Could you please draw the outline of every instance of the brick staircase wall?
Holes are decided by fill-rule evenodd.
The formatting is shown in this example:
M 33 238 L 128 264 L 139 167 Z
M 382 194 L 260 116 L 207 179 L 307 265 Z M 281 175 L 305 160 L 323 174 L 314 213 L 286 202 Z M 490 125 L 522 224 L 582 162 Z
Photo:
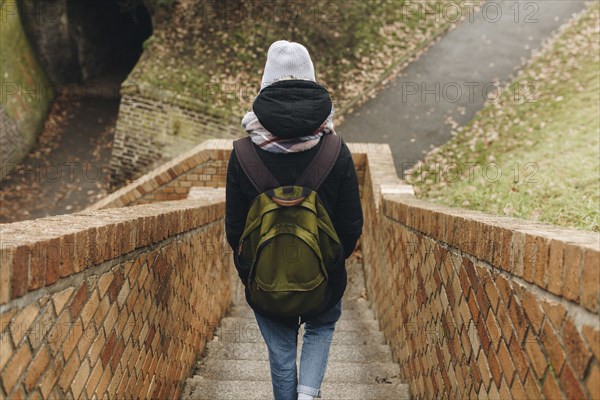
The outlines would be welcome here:
M 385 154 L 368 153 L 363 199 L 366 227 L 362 245 L 367 287 L 381 327 L 392 348 L 394 358 L 400 365 L 402 380 L 411 384 L 411 393 L 417 398 L 500 398 L 505 399 L 548 398 L 591 399 L 600 398 L 600 237 L 597 233 L 559 228 L 551 225 L 484 214 L 479 212 L 440 206 L 416 198 L 389 176 L 393 163 Z
M 600 273 L 600 235 L 590 232 L 563 229 L 549 225 L 436 205 L 413 197 L 412 188 L 397 177 L 389 146 L 381 144 L 349 143 L 359 177 L 366 226 L 360 239 L 368 296 L 395 361 L 400 365 L 401 380 L 410 384 L 411 394 L 417 398 L 462 397 L 521 398 L 596 398 L 600 392 Z M 131 225 L 113 224 L 106 234 L 85 234 L 79 239 L 88 253 L 68 254 L 60 260 L 82 260 L 100 271 L 108 260 L 121 266 L 125 254 L 136 254 L 134 249 L 157 249 L 156 241 L 172 244 L 175 254 L 166 258 L 186 271 L 198 263 L 184 245 L 174 247 L 175 238 L 199 236 L 198 242 L 189 245 L 206 247 L 206 240 L 223 237 L 223 189 L 212 195 L 201 187 L 224 187 L 227 161 L 232 147 L 230 140 L 209 140 L 125 186 L 82 213 L 1 226 L 2 237 L 20 241 L 37 231 L 34 242 L 67 244 L 80 224 L 71 218 L 84 218 L 95 233 L 104 218 L 124 218 L 135 225 L 137 245 L 116 258 L 107 250 L 93 251 L 101 237 L 100 249 L 108 248 L 108 237 L 115 243 Z M 199 291 L 207 295 L 189 305 L 190 294 L 180 299 L 187 318 L 180 329 L 201 326 L 203 334 L 178 357 L 160 358 L 162 340 L 152 339 L 148 348 L 163 369 L 154 369 L 154 361 L 149 361 L 150 372 L 161 371 L 154 383 L 145 374 L 145 361 L 133 364 L 134 371 L 108 355 L 100 380 L 113 386 L 91 385 L 111 393 L 144 384 L 137 395 L 151 392 L 176 396 L 179 389 L 174 380 L 183 379 L 230 301 L 229 251 L 206 261 L 217 266 L 217 276 L 202 275 L 193 279 L 193 292 Z M 52 302 L 51 315 L 60 317 L 60 310 L 72 308 L 61 305 L 60 292 L 52 293 L 37 278 L 39 271 L 69 271 L 69 267 L 48 262 L 44 270 L 37 267 L 39 255 L 32 255 L 24 268 L 11 267 L 19 246 L 3 249 L 0 279 L 0 321 L 10 352 L 0 351 L 0 378 L 14 384 L 12 390 L 26 391 L 36 374 L 30 359 L 40 357 L 42 365 L 48 365 L 34 341 L 21 348 L 25 335 L 14 337 L 5 326 L 31 326 L 38 316 L 31 320 L 20 309 L 26 306 L 41 310 Z M 68 373 L 61 371 L 70 360 L 62 354 L 45 375 L 62 374 L 67 390 Z M 94 300 L 107 297 L 97 278 L 90 278 L 86 294 L 95 293 Z M 76 374 L 91 377 L 95 368 L 87 352 L 83 357 L 89 366 Z M 196 221 L 183 230 L 170 228 L 167 237 L 160 227 L 190 223 L 189 219 Z M 50 379 L 52 390 L 62 390 L 59 377 Z M 70 324 L 82 320 L 83 313 L 67 317 Z M 185 208 L 165 218 L 169 207 Z M 133 267 L 122 265 L 124 278 L 129 276 Z M 115 318 L 128 321 L 131 316 L 116 312 Z M 81 279 L 95 274 L 78 269 Z M 161 202 L 186 198 L 190 192 L 198 199 Z M 79 286 L 66 296 L 72 302 Z M 88 384 L 82 392 L 75 383 L 76 390 L 88 397 Z M 76 360 L 80 363 L 82 350 L 78 346 Z M 145 292 L 151 299 L 157 288 Z M 143 216 L 144 210 L 154 213 L 154 217 Z M 112 338 L 103 330 L 102 341 Z M 211 217 L 205 220 L 199 217 L 208 212 Z M 144 242 L 149 234 L 154 240 Z M 23 290 L 23 280 L 30 283 Z
M 590 232 L 563 229 L 546 224 L 489 215 L 478 212 L 439 206 L 414 198 L 410 185 L 406 185 L 396 176 L 392 156 L 387 144 L 349 143 L 358 173 L 365 220 L 364 234 L 360 239 L 368 291 L 384 334 L 392 347 L 394 358 L 401 366 L 402 379 L 410 384 L 413 395 L 426 398 L 443 395 L 452 397 L 483 396 L 506 398 L 600 398 L 600 324 L 598 319 L 600 291 L 600 236 Z M 232 145 L 230 140 L 210 140 L 152 172 L 95 206 L 115 206 L 161 200 L 165 195 L 186 197 L 190 187 L 224 186 L 227 162 Z
M 224 139 L 212 139 L 203 142 L 189 151 L 183 153 L 107 196 L 91 206 L 86 210 L 95 210 L 105 208 L 119 207 L 170 200 L 186 199 L 192 187 L 207 188 L 225 188 L 227 165 L 232 147 L 232 140 Z M 353 154 L 361 190 L 365 167 L 365 153 L 360 148 L 361 144 L 349 143 L 348 145 Z M 381 146 L 384 150 L 388 146 Z
M 170 200 L 178 200 L 187 198 L 191 187 L 224 187 L 227 167 L 232 141 L 221 139 L 214 139 L 206 141 L 135 180 L 131 183 L 117 190 L 89 207 L 88 210 L 128 206 Z
M 0 225 L 1 259 L 0 282 L 0 398 L 84 398 L 178 398 L 183 381 L 190 375 L 197 356 L 202 352 L 231 301 L 231 273 L 230 254 L 223 252 L 224 197 L 205 196 L 200 200 L 187 200 L 94 211 Z

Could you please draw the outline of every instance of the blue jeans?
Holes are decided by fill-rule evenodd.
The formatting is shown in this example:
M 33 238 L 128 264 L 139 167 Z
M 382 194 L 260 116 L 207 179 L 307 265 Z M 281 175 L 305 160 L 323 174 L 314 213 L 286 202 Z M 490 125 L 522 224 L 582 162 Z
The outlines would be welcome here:
M 307 320 L 305 324 L 298 380 L 296 363 L 297 353 L 297 340 L 299 325 L 295 327 L 278 323 L 254 313 L 261 333 L 267 345 L 270 365 L 273 390 L 275 400 L 296 400 L 299 392 L 320 398 L 320 389 L 327 365 L 330 347 L 336 323 L 341 315 L 341 299 L 334 307 L 318 317 Z

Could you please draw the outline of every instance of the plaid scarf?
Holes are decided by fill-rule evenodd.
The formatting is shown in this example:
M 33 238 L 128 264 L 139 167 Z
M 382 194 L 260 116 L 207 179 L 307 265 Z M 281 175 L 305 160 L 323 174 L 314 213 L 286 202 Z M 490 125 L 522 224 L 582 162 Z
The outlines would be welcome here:
M 256 116 L 253 111 L 250 111 L 243 117 L 241 125 L 250 135 L 253 142 L 261 148 L 267 151 L 275 153 L 291 153 L 305 151 L 317 145 L 322 134 L 336 134 L 333 124 L 333 117 L 335 113 L 335 107 L 332 106 L 331 112 L 327 118 L 315 132 L 311 134 L 303 136 L 291 138 L 280 138 L 273 134 L 263 127 Z

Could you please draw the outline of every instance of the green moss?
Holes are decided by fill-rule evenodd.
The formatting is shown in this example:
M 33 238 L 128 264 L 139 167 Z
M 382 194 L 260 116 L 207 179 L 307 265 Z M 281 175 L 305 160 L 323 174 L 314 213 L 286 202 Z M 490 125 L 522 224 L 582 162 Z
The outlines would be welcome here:
M 0 103 L 8 115 L 16 124 L 21 133 L 30 145 L 34 143 L 46 117 L 49 106 L 54 97 L 54 92 L 48 81 L 45 73 L 38 62 L 23 30 L 18 13 L 18 8 L 14 0 L 0 0 L 1 17 L 0 32 L 0 73 L 2 84 L 0 90 Z
M 598 3 L 594 4 L 587 12 L 564 31 L 557 40 L 527 66 L 519 78 L 504 90 L 500 102 L 486 105 L 470 124 L 445 145 L 428 156 L 425 163 L 414 169 L 410 179 L 419 197 L 425 197 L 447 205 L 470 208 L 497 214 L 537 220 L 568 227 L 600 231 L 600 143 L 598 134 L 600 127 L 599 106 L 600 79 L 598 74 L 599 40 L 597 35 Z M 446 174 L 435 173 L 441 170 L 440 166 L 446 166 Z

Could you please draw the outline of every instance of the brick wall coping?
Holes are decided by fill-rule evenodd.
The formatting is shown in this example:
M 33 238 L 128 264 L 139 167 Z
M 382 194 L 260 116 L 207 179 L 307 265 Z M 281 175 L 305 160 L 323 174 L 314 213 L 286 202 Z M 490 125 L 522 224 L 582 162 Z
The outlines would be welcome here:
M 134 206 L 124 208 L 89 211 L 0 225 L 0 305 L 24 295 L 29 292 L 54 284 L 60 279 L 77 273 L 106 261 L 159 242 L 177 234 L 184 233 L 222 218 L 224 214 L 224 199 L 222 195 L 206 196 L 199 198 Z
M 212 139 L 203 142 L 192 149 L 184 153 L 110 194 L 87 208 L 86 211 L 115 207 L 122 207 L 134 203 L 149 193 L 156 190 L 174 180 L 200 164 L 208 160 L 228 160 L 232 145 L 233 139 Z M 404 184 L 396 174 L 391 172 L 396 170 L 390 148 L 387 144 L 367 143 L 346 143 L 354 157 L 355 164 L 364 165 L 368 156 L 368 166 L 375 195 L 376 208 L 379 209 L 380 195 L 382 188 L 387 192 L 413 194 L 412 185 Z
M 210 159 L 217 159 L 219 160 L 228 159 L 232 144 L 232 139 L 212 139 L 203 142 L 197 146 L 167 162 L 107 196 L 99 201 L 86 208 L 85 211 L 97 210 L 105 208 L 118 207 L 126 206 L 140 199 L 146 194 L 151 192 L 166 184 L 202 163 Z
M 508 217 L 491 215 L 482 212 L 439 205 L 407 195 L 383 193 L 383 214 L 387 217 L 489 264 L 537 286 L 553 294 L 582 306 L 595 313 L 600 312 L 600 293 L 598 289 L 600 282 L 600 234 L 594 232 L 563 228 L 549 224 Z
M 187 197 L 189 199 L 203 200 L 208 199 L 222 199 L 222 201 L 225 201 L 225 188 L 219 188 L 197 187 L 191 187 Z
M 378 210 L 380 205 L 382 193 L 401 193 L 409 195 L 414 195 L 412 186 L 403 182 L 397 175 L 391 150 L 388 144 L 370 143 L 348 143 L 348 147 L 353 154 L 365 155 L 365 175 L 369 176 L 372 187 L 375 205 L 375 209 Z M 367 179 L 364 184 L 368 184 Z

